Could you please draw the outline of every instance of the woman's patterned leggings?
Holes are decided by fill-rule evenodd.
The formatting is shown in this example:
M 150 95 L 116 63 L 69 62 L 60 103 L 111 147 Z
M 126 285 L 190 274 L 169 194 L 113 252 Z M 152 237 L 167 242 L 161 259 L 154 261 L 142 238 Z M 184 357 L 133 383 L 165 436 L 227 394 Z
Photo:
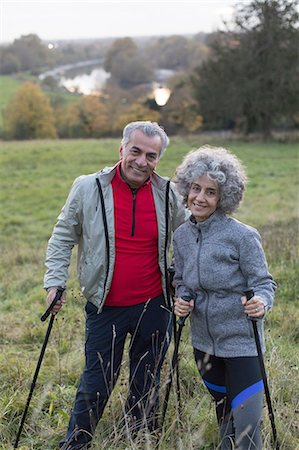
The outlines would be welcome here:
M 233 449 L 244 450 L 262 450 L 262 443 L 260 426 L 261 422 L 264 386 L 261 376 L 258 357 L 246 357 L 224 358 L 207 354 L 196 349 L 194 349 L 195 360 L 203 381 L 205 385 L 216 402 L 216 413 L 220 431 L 221 445 L 221 450 L 229 450 Z

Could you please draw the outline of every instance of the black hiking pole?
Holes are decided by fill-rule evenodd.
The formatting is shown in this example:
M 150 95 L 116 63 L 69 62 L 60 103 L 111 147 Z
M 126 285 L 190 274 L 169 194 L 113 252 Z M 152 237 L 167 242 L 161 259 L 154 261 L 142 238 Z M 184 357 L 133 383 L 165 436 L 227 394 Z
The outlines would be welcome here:
M 170 294 L 173 300 L 175 296 L 175 289 L 173 285 L 174 277 L 175 273 L 174 266 L 172 265 L 168 268 L 169 282 L 169 288 Z M 175 368 L 176 376 L 176 386 L 177 392 L 178 402 L 179 412 L 181 409 L 181 402 L 180 389 L 179 370 L 179 366 L 178 361 Z M 176 343 L 177 335 L 177 326 L 178 324 L 175 317 L 174 312 L 173 313 L 173 319 L 174 317 L 173 324 L 173 332 L 174 340 Z
M 173 379 L 174 374 L 178 364 L 178 353 L 181 335 L 186 320 L 188 316 L 180 317 L 177 323 L 178 327 L 175 342 L 174 351 L 172 359 L 171 364 L 169 375 L 166 387 L 166 391 L 162 410 L 162 414 L 160 427 L 162 431 L 168 405 L 170 390 L 172 385 Z M 182 299 L 188 302 L 192 300 L 192 297 L 182 297 Z M 177 371 L 177 377 L 179 375 Z
M 55 316 L 56 315 L 52 314 L 50 320 L 44 340 L 35 372 L 34 375 L 27 401 L 23 414 L 14 446 L 14 449 L 17 449 L 20 437 L 29 407 L 29 406 L 35 386 L 44 355 L 53 324 Z M 45 321 L 50 314 L 52 309 L 57 302 L 61 297 L 64 289 L 58 288 L 55 297 L 46 311 L 41 318 L 42 321 Z
M 274 412 L 272 406 L 270 394 L 264 362 L 262 350 L 259 336 L 257 326 L 257 319 L 250 317 L 251 322 L 253 327 L 254 335 L 257 351 L 260 368 L 262 378 L 264 386 L 266 400 L 268 409 L 268 413 L 271 424 L 272 429 L 273 439 L 276 450 L 280 450 L 280 446 L 277 437 L 277 432 L 275 424 L 274 416 Z M 254 295 L 253 289 L 249 289 L 244 292 L 247 300 L 250 300 Z

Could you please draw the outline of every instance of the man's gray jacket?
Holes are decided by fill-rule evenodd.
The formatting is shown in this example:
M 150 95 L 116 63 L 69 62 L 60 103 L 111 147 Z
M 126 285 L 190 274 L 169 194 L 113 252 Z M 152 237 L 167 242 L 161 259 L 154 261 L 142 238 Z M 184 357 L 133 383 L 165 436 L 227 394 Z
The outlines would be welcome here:
M 77 270 L 80 286 L 85 297 L 101 310 L 111 285 L 115 260 L 115 242 L 113 194 L 111 182 L 115 174 L 116 166 L 106 168 L 99 172 L 77 178 L 74 182 L 66 202 L 59 216 L 48 244 L 46 259 L 46 271 L 44 279 L 44 287 L 66 287 L 69 266 L 73 247 L 78 244 Z M 175 190 L 172 183 L 153 172 L 152 179 L 152 188 L 158 224 L 158 252 L 159 264 L 162 276 L 162 285 L 165 297 L 167 298 L 166 278 L 167 262 L 167 256 L 171 241 L 173 231 L 186 220 L 188 214 L 183 206 L 181 198 Z M 167 185 L 169 185 L 169 201 L 166 200 Z M 166 219 L 166 206 L 168 202 L 168 214 Z M 107 233 L 105 233 L 105 220 Z M 103 197 L 101 202 L 101 192 Z

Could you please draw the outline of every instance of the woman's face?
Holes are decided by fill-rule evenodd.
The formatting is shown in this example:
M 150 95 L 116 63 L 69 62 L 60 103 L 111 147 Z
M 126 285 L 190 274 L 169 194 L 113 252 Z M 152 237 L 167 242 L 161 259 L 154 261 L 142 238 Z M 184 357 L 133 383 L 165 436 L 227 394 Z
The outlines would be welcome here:
M 217 183 L 206 175 L 204 175 L 193 181 L 189 192 L 187 201 L 187 205 L 191 212 L 197 222 L 201 222 L 206 220 L 216 209 L 218 205 L 220 197 L 219 190 Z

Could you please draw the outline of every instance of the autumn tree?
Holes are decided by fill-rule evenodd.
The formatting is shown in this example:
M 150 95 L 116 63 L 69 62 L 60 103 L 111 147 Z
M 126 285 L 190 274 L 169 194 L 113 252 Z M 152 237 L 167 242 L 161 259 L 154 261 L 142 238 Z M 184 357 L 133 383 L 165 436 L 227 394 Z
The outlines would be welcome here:
M 298 12 L 296 0 L 254 0 L 249 4 L 239 3 L 236 7 L 233 29 L 229 31 L 218 33 L 211 44 L 211 58 L 194 72 L 193 82 L 195 95 L 206 124 L 211 127 L 232 126 L 240 125 L 246 133 L 261 130 L 266 138 L 270 136 L 273 126 L 283 120 L 289 120 L 299 111 L 299 86 L 298 82 L 299 62 L 299 47 Z
M 25 139 L 48 138 L 56 138 L 56 132 L 53 111 L 48 98 L 42 91 L 39 86 L 31 82 L 26 82 L 21 86 L 12 100 L 7 106 L 4 111 L 4 132 L 6 137 L 10 139 Z
M 93 138 L 105 136 L 109 130 L 108 111 L 107 106 L 103 103 L 99 97 L 93 96 L 82 96 L 76 101 L 64 107 L 57 109 L 57 121 L 58 133 L 60 137 L 93 137 Z
M 121 133 L 125 125 L 130 122 L 140 120 L 147 120 L 155 122 L 159 122 L 160 116 L 159 111 L 154 111 L 149 108 L 142 103 L 141 101 L 130 104 L 125 110 L 115 118 L 115 122 L 112 125 L 112 130 L 115 132 Z
M 189 72 L 186 73 L 179 73 L 171 77 L 168 81 L 168 85 L 172 93 L 166 105 L 162 107 L 160 112 L 161 116 L 161 120 L 167 129 L 169 133 L 173 134 L 178 133 L 192 133 L 201 131 L 203 121 L 201 116 L 198 112 L 196 106 L 197 106 L 193 96 Z

